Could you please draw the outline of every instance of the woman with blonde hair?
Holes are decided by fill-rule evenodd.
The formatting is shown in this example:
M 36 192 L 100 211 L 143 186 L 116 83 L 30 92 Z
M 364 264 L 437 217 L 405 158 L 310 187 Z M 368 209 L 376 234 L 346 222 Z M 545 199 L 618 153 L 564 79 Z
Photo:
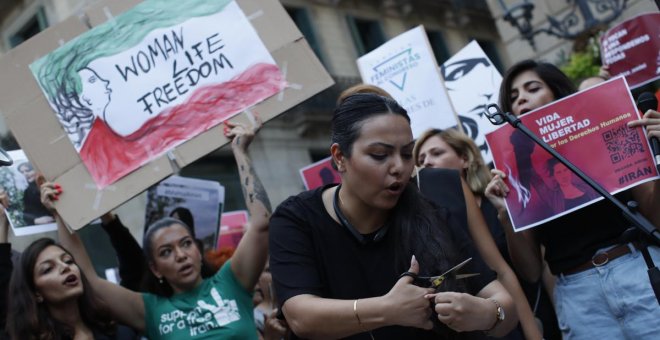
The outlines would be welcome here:
M 463 195 L 474 196 L 473 206 L 466 202 L 466 209 L 468 213 L 468 229 L 478 251 L 478 256 L 482 257 L 488 266 L 497 272 L 498 278 L 513 297 L 523 333 L 527 339 L 541 339 L 542 335 L 535 321 L 534 316 L 517 277 L 511 268 L 504 231 L 497 218 L 497 211 L 494 207 L 484 196 L 485 190 L 491 179 L 490 172 L 483 159 L 476 144 L 465 134 L 455 129 L 431 129 L 424 132 L 416 141 L 413 151 L 415 165 L 427 168 L 445 168 L 458 170 L 464 183 Z M 518 339 L 522 337 L 519 330 L 514 330 L 505 338 L 512 339 Z M 484 218 L 475 218 L 479 209 Z

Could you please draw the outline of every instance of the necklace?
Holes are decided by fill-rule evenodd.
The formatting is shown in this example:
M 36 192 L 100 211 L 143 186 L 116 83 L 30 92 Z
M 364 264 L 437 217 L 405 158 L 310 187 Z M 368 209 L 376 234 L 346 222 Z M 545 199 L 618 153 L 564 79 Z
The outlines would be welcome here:
M 342 212 L 339 205 L 340 199 L 339 194 L 341 187 L 341 183 L 336 189 L 333 201 L 333 207 L 336 214 L 340 222 L 354 237 L 359 243 L 363 245 L 374 242 L 378 242 L 384 238 L 387 232 L 389 227 L 389 223 L 387 223 L 377 231 L 373 239 L 366 237 L 357 230 L 350 222 Z

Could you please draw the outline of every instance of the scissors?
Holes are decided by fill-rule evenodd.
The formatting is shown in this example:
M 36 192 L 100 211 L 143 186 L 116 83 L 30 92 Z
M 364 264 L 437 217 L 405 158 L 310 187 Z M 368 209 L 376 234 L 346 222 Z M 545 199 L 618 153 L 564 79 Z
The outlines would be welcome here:
M 422 282 L 427 281 L 430 283 L 430 287 L 437 290 L 442 284 L 446 279 L 451 277 L 457 280 L 463 279 L 479 275 L 479 273 L 461 274 L 457 274 L 455 273 L 473 259 L 469 258 L 448 270 L 442 274 L 438 276 L 427 277 L 417 276 L 416 274 L 408 272 L 403 273 L 400 277 L 407 276 L 411 276 L 417 282 Z

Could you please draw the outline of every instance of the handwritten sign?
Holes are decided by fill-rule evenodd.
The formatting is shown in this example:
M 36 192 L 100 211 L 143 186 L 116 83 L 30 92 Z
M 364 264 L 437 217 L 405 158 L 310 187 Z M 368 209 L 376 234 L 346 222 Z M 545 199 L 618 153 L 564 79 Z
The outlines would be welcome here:
M 99 188 L 103 188 L 173 148 L 253 105 L 283 90 L 285 85 L 282 73 L 244 14 L 235 2 L 226 0 L 209 2 L 204 0 L 178 1 L 148 0 L 119 16 L 79 36 L 30 65 L 32 71 L 66 133 Z

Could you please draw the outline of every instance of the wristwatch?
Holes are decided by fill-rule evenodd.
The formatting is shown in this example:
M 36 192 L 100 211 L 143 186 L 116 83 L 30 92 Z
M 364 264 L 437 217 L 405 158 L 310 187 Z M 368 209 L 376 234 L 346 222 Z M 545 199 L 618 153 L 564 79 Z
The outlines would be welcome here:
M 495 328 L 502 322 L 505 320 L 505 314 L 504 309 L 500 303 L 497 300 L 490 298 L 488 300 L 492 301 L 496 306 L 496 319 L 494 324 L 488 329 L 484 331 L 487 334 Z

